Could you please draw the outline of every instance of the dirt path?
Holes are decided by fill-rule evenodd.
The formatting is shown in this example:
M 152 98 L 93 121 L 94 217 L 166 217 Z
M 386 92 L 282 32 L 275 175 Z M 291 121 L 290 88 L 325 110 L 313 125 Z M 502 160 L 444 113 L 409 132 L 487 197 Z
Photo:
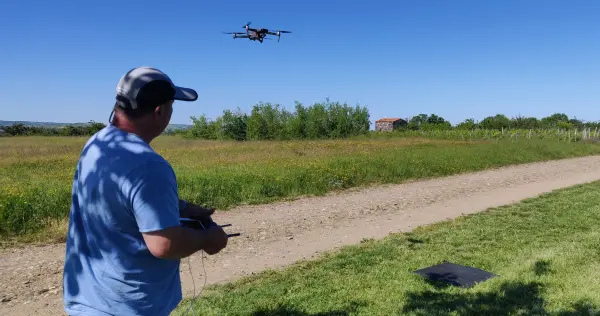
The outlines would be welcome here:
M 415 227 L 514 202 L 553 190 L 600 179 L 600 156 L 514 166 L 500 169 L 403 184 L 348 191 L 340 194 L 265 205 L 240 207 L 230 212 L 219 213 L 214 216 L 215 222 L 234 225 L 225 229 L 230 232 L 240 232 L 242 236 L 231 239 L 228 247 L 223 253 L 203 259 L 208 284 L 229 281 L 268 268 L 277 268 L 337 247 L 358 242 L 364 238 L 381 238 L 392 232 L 409 231 Z M 61 285 L 64 245 L 47 246 L 5 250 L 0 253 L 0 315 L 63 315 Z M 205 282 L 200 253 L 190 258 L 197 291 Z M 183 262 L 181 272 L 185 295 L 192 295 L 193 285 L 186 258 Z

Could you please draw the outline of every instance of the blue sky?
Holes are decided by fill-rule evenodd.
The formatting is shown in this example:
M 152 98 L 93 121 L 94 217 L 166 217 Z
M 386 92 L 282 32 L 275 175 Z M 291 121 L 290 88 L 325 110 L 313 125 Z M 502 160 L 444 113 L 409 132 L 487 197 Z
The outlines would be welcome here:
M 584 120 L 600 121 L 600 0 L 563 1 L 483 0 L 433 1 L 260 1 L 256 2 L 236 1 L 37 1 L 4 1 L 0 8 L 0 36 L 3 40 L 0 56 L 2 108 L 0 119 L 79 122 L 93 120 L 106 123 L 113 104 L 115 87 L 121 75 L 134 66 L 152 66 L 167 72 L 178 85 L 195 88 L 201 97 L 194 103 L 177 103 L 172 123 L 191 124 L 189 117 L 204 114 L 214 119 L 225 110 L 239 108 L 248 113 L 257 101 L 278 103 L 292 110 L 295 100 L 309 105 L 326 99 L 368 106 L 373 121 L 381 117 L 408 117 L 421 113 L 436 113 L 456 124 L 469 116 L 478 120 L 498 113 L 541 117 L 560 111 Z M 225 35 L 220 32 L 241 31 L 248 20 L 254 27 L 277 28 L 293 31 L 277 41 L 254 42 Z

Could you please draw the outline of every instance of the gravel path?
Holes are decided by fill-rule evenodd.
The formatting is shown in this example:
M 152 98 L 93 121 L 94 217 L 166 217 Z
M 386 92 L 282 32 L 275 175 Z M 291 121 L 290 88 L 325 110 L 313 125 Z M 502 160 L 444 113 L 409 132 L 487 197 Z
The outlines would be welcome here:
M 231 239 L 227 249 L 218 255 L 205 257 L 204 262 L 208 284 L 229 281 L 268 268 L 278 268 L 302 259 L 308 259 L 321 252 L 356 243 L 365 238 L 381 238 L 392 232 L 408 231 L 416 227 L 514 202 L 553 190 L 600 179 L 600 156 L 580 158 L 514 166 L 493 170 L 402 184 L 351 190 L 342 193 L 265 205 L 240 207 L 229 212 L 218 213 L 213 216 L 217 223 L 233 225 L 225 229 L 229 232 L 238 232 L 243 235 Z M 62 269 L 64 249 L 63 244 L 2 250 L 0 254 L 0 315 L 64 315 L 62 308 Z M 205 281 L 200 253 L 190 258 L 196 289 L 200 290 Z M 185 295 L 192 295 L 193 286 L 187 259 L 183 259 L 181 273 Z

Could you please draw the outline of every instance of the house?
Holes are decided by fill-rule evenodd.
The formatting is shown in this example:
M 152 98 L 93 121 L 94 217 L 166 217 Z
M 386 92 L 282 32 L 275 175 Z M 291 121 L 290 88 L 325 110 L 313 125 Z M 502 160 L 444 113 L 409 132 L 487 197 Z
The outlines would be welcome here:
M 4 136 L 5 131 L 1 128 L 0 129 L 0 136 Z
M 384 118 L 377 120 L 375 123 L 375 130 L 378 131 L 391 131 L 399 127 L 403 126 L 407 126 L 408 124 L 406 120 L 399 118 Z

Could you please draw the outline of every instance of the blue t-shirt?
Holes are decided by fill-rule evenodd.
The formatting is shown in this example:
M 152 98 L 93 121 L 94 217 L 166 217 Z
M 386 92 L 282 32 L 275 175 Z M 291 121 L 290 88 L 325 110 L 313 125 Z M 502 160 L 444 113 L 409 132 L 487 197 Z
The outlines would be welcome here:
M 72 192 L 72 200 L 67 240 L 63 282 L 65 310 L 69 315 L 169 315 L 182 299 L 179 269 L 180 260 L 168 260 L 155 257 L 149 252 L 141 233 L 153 231 L 180 225 L 178 189 L 174 172 L 169 163 L 139 137 L 110 125 L 91 137 L 84 147 L 75 171 Z

